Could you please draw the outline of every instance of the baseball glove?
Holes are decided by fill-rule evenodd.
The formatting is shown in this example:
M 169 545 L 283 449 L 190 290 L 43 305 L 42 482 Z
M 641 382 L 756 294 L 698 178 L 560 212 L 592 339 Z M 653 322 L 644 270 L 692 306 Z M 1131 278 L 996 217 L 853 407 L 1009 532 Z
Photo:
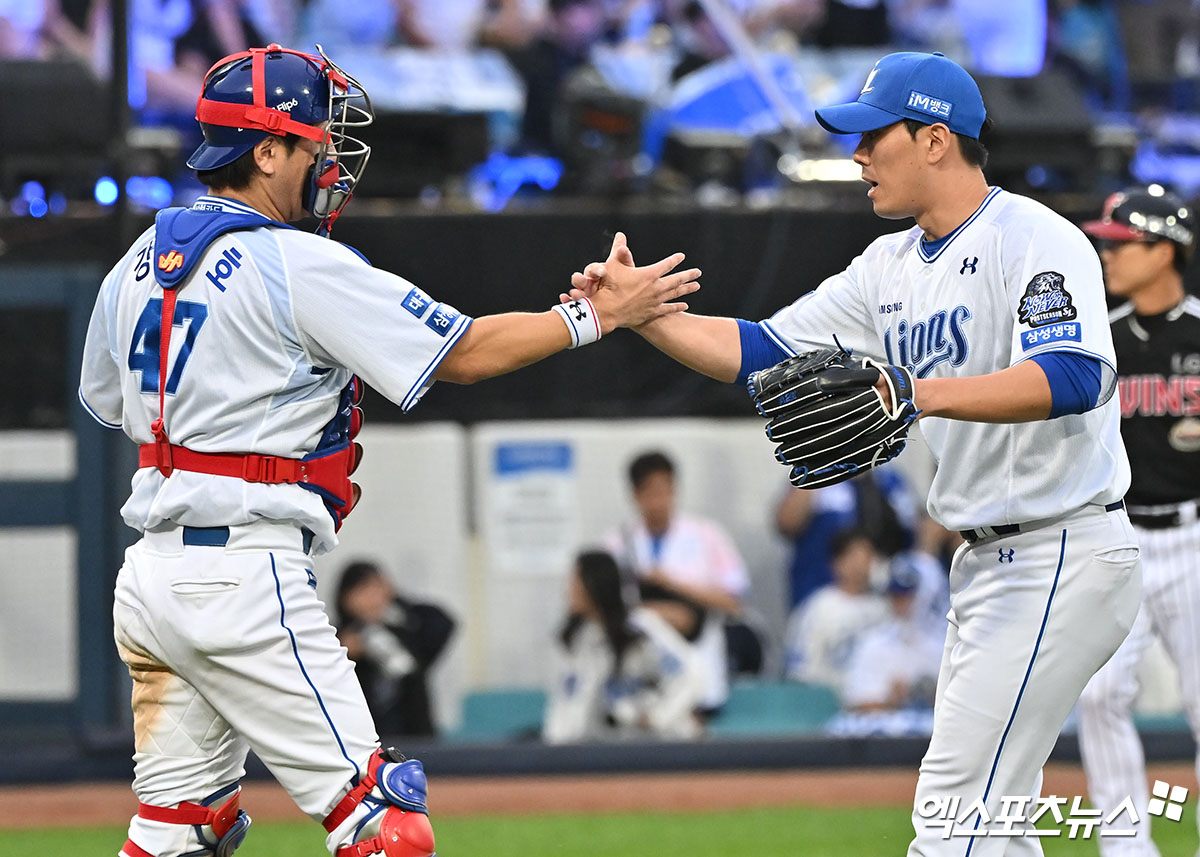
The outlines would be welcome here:
M 827 348 L 798 355 L 748 377 L 748 389 L 760 414 L 769 419 L 765 435 L 776 444 L 776 458 L 790 468 L 789 479 L 795 487 L 809 489 L 841 482 L 896 457 L 904 449 L 908 428 L 918 414 L 913 402 L 914 383 L 907 368 L 852 357 L 847 350 Z M 875 387 L 881 373 L 891 392 L 891 401 L 886 403 Z

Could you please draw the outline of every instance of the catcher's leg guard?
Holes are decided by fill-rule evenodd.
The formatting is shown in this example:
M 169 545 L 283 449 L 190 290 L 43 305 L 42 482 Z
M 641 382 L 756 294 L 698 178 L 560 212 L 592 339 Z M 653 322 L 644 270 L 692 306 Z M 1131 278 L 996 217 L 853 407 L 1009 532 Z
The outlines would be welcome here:
M 198 803 L 182 802 L 176 807 L 162 807 L 139 803 L 138 818 L 170 825 L 186 825 L 193 829 L 183 837 L 187 840 L 183 847 L 167 846 L 168 850 L 161 848 L 166 842 L 144 843 L 155 850 L 150 850 L 129 839 L 122 848 L 122 853 L 128 857 L 174 857 L 185 854 L 189 855 L 210 854 L 214 857 L 228 857 L 240 846 L 252 822 L 246 811 L 239 808 L 240 786 L 235 782 Z
M 335 857 L 367 857 L 378 853 L 388 857 L 431 857 L 434 853 L 434 837 L 426 806 L 427 781 L 419 760 L 407 760 L 393 748 L 375 752 L 368 763 L 368 773 L 338 804 L 323 823 L 329 834 L 326 845 Z

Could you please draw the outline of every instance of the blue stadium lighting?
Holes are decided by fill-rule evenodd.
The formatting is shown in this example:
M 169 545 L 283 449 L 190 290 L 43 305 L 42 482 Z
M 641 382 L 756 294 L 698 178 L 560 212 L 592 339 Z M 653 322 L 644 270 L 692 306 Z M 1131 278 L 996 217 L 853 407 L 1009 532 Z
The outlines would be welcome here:
M 60 215 L 66 212 L 67 206 L 67 201 L 65 196 L 61 193 L 55 193 L 50 196 L 48 201 L 50 213 Z
M 49 207 L 46 201 L 40 198 L 36 198 L 29 201 L 29 213 L 32 217 L 39 218 L 43 217 L 48 213 Z
M 115 180 L 106 176 L 99 179 L 96 183 L 94 191 L 94 198 L 101 206 L 110 206 L 116 203 L 118 198 L 119 190 L 118 186 Z
M 21 187 L 20 194 L 21 198 L 31 203 L 36 200 L 44 200 L 45 196 L 45 191 L 43 186 L 40 182 L 34 181 L 27 181 Z
M 156 176 L 134 176 L 129 178 L 126 185 L 126 192 L 131 201 L 153 209 L 161 209 L 170 205 L 174 196 L 173 186 L 164 178 Z
M 500 211 L 523 185 L 535 185 L 542 190 L 549 191 L 556 187 L 563 173 L 563 164 L 554 158 L 533 156 L 511 157 L 501 153 L 493 153 L 485 162 L 476 166 L 471 172 L 471 178 L 483 186 L 482 203 L 485 209 L 494 212 Z

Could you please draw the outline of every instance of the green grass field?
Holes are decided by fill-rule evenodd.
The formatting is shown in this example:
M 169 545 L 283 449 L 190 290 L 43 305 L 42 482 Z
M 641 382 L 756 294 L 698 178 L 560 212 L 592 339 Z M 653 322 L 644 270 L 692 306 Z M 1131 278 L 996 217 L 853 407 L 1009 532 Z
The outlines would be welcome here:
M 437 819 L 438 857 L 710 857 L 903 857 L 911 832 L 906 808 L 835 809 L 781 808 L 722 813 L 663 813 L 470 817 Z M 114 857 L 125 836 L 123 827 L 55 830 L 0 831 L 0 854 L 45 857 Z M 306 823 L 267 824 L 255 824 L 238 854 L 242 857 L 323 857 L 326 853 L 320 828 Z M 1156 822 L 1155 838 L 1164 857 L 1193 857 L 1197 836 L 1194 814 L 1187 812 L 1183 823 Z M 1094 842 L 1067 840 L 1065 829 L 1062 837 L 1042 839 L 1047 857 L 1094 857 L 1098 852 Z

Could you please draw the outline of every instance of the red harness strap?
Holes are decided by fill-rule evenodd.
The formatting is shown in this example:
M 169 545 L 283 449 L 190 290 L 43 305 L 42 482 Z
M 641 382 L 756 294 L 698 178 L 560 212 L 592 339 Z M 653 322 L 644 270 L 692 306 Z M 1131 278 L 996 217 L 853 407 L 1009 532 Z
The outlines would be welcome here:
M 328 832 L 332 832 L 350 815 L 363 799 L 376 785 L 376 774 L 379 767 L 383 762 L 382 751 L 378 748 L 368 761 L 368 769 L 367 773 L 354 788 L 349 791 L 322 822 L 324 827 Z
M 138 816 L 149 820 L 167 823 L 190 825 L 211 825 L 215 836 L 219 840 L 230 830 L 239 817 L 240 789 L 224 804 L 215 809 L 199 804 L 184 802 L 173 808 L 155 806 L 139 802 Z M 128 839 L 121 850 L 129 857 L 156 857 Z
M 169 348 L 177 298 L 177 288 L 164 288 L 160 337 L 159 383 L 159 417 L 150 425 L 155 442 L 139 445 L 139 468 L 154 467 L 166 478 L 176 470 L 238 478 L 251 482 L 278 484 L 306 483 L 320 488 L 340 500 L 344 509 L 339 511 L 339 520 L 348 513 L 353 500 L 353 488 L 349 477 L 357 463 L 356 446 L 352 443 L 334 453 L 302 460 L 269 455 L 249 454 L 201 453 L 170 443 L 164 423 L 165 391 L 169 359 Z M 361 424 L 361 412 L 352 401 L 350 438 L 355 437 Z M 354 388 L 361 396 L 361 385 Z M 351 383 L 358 385 L 356 377 Z

